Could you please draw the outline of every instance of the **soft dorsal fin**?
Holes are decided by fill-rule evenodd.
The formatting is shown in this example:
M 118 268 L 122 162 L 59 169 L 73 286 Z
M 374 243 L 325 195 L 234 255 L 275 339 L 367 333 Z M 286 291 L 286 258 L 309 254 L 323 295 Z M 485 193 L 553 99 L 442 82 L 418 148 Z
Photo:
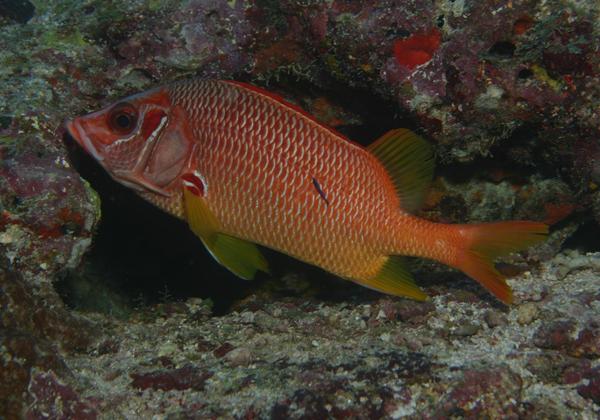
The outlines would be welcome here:
M 377 274 L 371 278 L 354 280 L 358 283 L 372 289 L 388 294 L 396 296 L 408 297 L 420 301 L 425 301 L 429 297 L 415 284 L 411 274 L 406 268 L 402 257 L 398 256 L 389 256 Z
M 202 241 L 211 254 L 219 263 L 238 276 L 246 280 L 252 280 L 258 270 L 268 273 L 268 264 L 256 245 L 250 242 L 218 232 L 219 224 L 217 219 L 209 209 L 203 199 L 187 188 L 183 188 L 187 220 L 191 229 Z
M 434 165 L 434 157 L 431 147 L 428 142 L 408 129 L 395 129 L 386 133 L 367 148 L 384 166 L 392 179 L 399 197 L 401 208 L 408 212 L 415 212 L 420 208 L 424 200 L 429 186 L 433 177 Z

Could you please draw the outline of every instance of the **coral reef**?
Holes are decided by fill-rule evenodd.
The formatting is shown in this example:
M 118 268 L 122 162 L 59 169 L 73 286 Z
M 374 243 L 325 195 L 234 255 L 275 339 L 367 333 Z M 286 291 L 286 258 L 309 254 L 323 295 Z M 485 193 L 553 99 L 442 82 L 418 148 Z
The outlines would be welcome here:
M 581 245 L 596 250 L 600 207 L 600 6 L 594 1 L 369 0 L 364 2 L 283 0 L 140 0 L 136 1 L 8 0 L 0 2 L 0 366 L 0 417 L 106 418 L 151 415 L 267 417 L 481 416 L 592 417 L 600 415 L 599 254 L 561 249 Z M 161 227 L 150 233 L 138 220 L 110 227 L 116 216 L 137 217 L 135 200 L 107 180 L 67 141 L 61 121 L 157 84 L 191 76 L 245 80 L 273 89 L 358 141 L 367 144 L 387 129 L 405 125 L 422 133 L 434 145 L 440 166 L 422 215 L 441 223 L 518 218 L 543 220 L 554 226 L 548 243 L 506 261 L 498 268 L 515 277 L 516 306 L 504 308 L 462 276 L 429 263 L 415 270 L 433 301 L 422 304 L 375 295 L 274 255 L 281 276 L 252 285 L 242 284 L 212 266 L 210 259 L 192 260 L 198 245 L 191 236 L 176 242 L 168 234 L 180 234 L 184 228 L 155 214 L 139 216 L 143 222 Z M 182 301 L 165 292 L 157 306 L 141 286 L 138 302 L 113 287 L 115 275 L 147 285 L 158 274 Z M 119 261 L 98 260 L 106 267 L 81 262 L 95 240 L 94 258 L 112 247 L 124 254 Z M 103 312 L 83 313 L 64 306 L 63 298 L 77 308 Z M 135 258 L 120 243 L 139 245 Z M 107 220 L 99 229 L 101 208 Z M 90 176 L 93 188 L 77 171 Z M 133 264 L 129 272 L 118 264 Z
M 66 367 L 42 364 L 39 358 L 29 381 L 30 404 L 26 414 L 82 415 L 93 419 L 94 412 L 105 418 L 156 415 L 212 417 L 224 416 L 262 418 L 348 417 L 457 416 L 477 417 L 534 416 L 561 418 L 576 415 L 590 418 L 598 415 L 597 361 L 600 356 L 599 254 L 562 254 L 534 272 L 528 272 L 511 281 L 519 304 L 510 310 L 499 305 L 478 288 L 445 290 L 424 304 L 385 297 L 355 287 L 352 297 L 341 302 L 282 293 L 249 296 L 226 316 L 213 316 L 202 299 L 190 299 L 184 303 L 166 303 L 140 311 L 127 321 L 103 319 L 103 332 L 87 351 L 63 356 Z

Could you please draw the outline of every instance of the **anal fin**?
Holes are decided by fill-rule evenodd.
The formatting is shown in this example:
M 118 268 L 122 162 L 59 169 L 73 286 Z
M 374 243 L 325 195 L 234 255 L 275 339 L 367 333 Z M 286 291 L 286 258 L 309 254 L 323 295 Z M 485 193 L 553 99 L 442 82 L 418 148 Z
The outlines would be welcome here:
M 211 254 L 219 263 L 242 279 L 249 280 L 253 279 L 257 271 L 268 272 L 268 263 L 255 244 L 220 232 L 218 220 L 207 206 L 203 198 L 184 188 L 184 199 L 188 224 L 190 228 L 201 240 Z
M 374 277 L 367 279 L 355 280 L 359 283 L 370 288 L 387 294 L 411 298 L 420 301 L 424 301 L 428 299 L 427 295 L 416 285 L 409 271 L 405 268 L 405 264 L 402 257 L 396 256 L 389 256 L 387 260 L 383 265 L 379 271 Z

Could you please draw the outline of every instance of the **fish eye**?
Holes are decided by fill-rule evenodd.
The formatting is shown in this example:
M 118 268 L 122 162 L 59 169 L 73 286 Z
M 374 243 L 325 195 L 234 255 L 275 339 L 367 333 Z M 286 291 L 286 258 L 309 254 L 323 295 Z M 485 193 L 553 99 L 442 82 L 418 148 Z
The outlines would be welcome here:
M 127 103 L 120 103 L 115 106 L 108 115 L 108 125 L 115 131 L 121 134 L 130 134 L 136 126 L 137 120 L 137 112 L 133 106 Z

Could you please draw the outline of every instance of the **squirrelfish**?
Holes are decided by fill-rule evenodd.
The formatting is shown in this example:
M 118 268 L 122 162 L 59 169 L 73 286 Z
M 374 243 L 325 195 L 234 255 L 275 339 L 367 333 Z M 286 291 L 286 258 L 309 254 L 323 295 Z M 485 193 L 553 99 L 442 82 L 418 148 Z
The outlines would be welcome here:
M 176 217 L 184 219 L 217 261 L 241 278 L 252 279 L 258 271 L 268 272 L 268 265 L 257 244 L 282 252 L 364 286 L 389 294 L 423 300 L 427 295 L 416 285 L 400 256 L 416 256 L 435 260 L 460 270 L 479 282 L 503 302 L 511 302 L 512 294 L 509 286 L 493 264 L 495 258 L 527 247 L 543 240 L 549 230 L 545 224 L 529 221 L 515 221 L 480 224 L 442 224 L 415 217 L 433 175 L 434 163 L 432 149 L 424 139 L 406 129 L 391 130 L 366 149 L 321 123 L 298 107 L 265 90 L 236 81 L 192 80 L 177 82 L 126 98 L 97 112 L 67 121 L 67 128 L 73 138 L 106 169 L 115 180 L 134 190 L 147 200 Z

